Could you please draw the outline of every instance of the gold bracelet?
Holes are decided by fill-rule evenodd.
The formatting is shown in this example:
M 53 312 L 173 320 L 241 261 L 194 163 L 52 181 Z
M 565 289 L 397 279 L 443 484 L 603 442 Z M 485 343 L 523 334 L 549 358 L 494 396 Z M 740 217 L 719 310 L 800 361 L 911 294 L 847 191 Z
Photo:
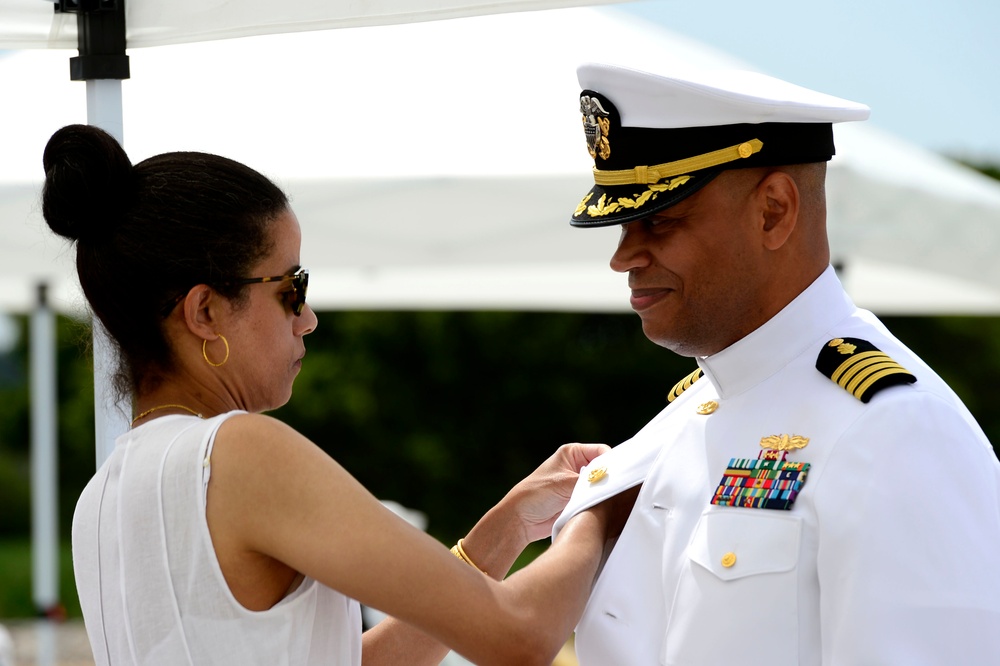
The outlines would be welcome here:
M 455 546 L 450 549 L 453 554 L 461 560 L 471 566 L 485 575 L 486 572 L 479 568 L 465 552 L 463 546 L 464 539 L 459 539 Z

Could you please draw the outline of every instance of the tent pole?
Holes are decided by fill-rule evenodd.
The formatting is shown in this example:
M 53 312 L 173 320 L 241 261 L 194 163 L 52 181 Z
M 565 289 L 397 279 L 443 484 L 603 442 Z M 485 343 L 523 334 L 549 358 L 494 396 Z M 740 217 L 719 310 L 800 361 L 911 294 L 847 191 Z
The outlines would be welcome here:
M 111 379 L 115 369 L 114 349 L 106 330 L 97 318 L 92 317 L 94 377 L 95 434 L 95 446 L 96 466 L 100 467 L 113 451 L 115 438 L 129 429 L 126 415 L 130 413 L 130 405 L 126 399 L 121 406 L 115 401 Z M 87 81 L 87 96 L 88 124 L 102 128 L 123 144 L 123 123 L 121 80 L 99 79 Z
M 55 12 L 77 13 L 79 56 L 70 59 L 71 80 L 87 81 L 88 124 L 102 128 L 124 145 L 121 80 L 129 78 L 129 62 L 126 50 L 125 0 L 56 0 Z M 95 318 L 93 322 L 95 391 L 95 445 L 96 463 L 99 468 L 114 449 L 114 438 L 127 430 L 128 424 L 126 414 L 130 413 L 130 404 L 117 405 L 111 387 L 111 378 L 114 368 L 113 347 L 103 327 Z
M 47 299 L 47 284 L 38 285 L 37 303 L 30 320 L 31 457 L 32 577 L 32 595 L 35 608 L 41 616 L 53 617 L 60 615 L 58 563 L 58 485 L 56 417 L 57 402 L 56 389 L 55 318 Z

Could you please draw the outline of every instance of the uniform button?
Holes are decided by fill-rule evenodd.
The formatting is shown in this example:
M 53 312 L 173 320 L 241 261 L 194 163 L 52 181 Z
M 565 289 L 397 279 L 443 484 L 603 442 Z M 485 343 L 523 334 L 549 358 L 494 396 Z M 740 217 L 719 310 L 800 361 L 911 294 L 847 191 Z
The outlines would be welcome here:
M 595 483 L 603 478 L 607 475 L 607 468 L 603 466 L 599 466 L 591 470 L 588 475 L 588 480 L 591 484 Z
M 719 405 L 716 401 L 711 400 L 698 406 L 697 410 L 696 410 L 698 414 L 705 415 L 711 414 L 718 409 Z
M 728 568 L 732 567 L 736 562 L 736 557 L 735 553 L 731 552 L 727 552 L 721 559 L 721 563 L 723 567 Z

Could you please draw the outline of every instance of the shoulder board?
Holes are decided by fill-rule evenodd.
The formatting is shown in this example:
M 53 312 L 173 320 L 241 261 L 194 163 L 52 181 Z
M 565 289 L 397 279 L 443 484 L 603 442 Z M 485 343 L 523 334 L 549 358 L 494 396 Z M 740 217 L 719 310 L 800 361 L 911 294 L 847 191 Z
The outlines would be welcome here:
M 916 382 L 916 377 L 870 343 L 864 340 L 853 338 L 835 338 L 826 343 L 820 352 L 816 362 L 816 369 L 864 403 L 868 403 L 877 392 L 890 386 Z
M 701 377 L 703 373 L 700 367 L 677 383 L 669 392 L 667 398 L 667 402 L 670 403 L 678 397 Z

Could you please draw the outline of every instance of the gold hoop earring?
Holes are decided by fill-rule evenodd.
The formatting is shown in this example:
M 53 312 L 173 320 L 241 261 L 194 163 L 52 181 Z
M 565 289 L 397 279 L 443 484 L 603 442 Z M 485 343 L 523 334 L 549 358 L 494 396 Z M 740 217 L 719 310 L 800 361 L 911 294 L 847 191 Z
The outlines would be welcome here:
M 204 359 L 211 367 L 219 367 L 223 365 L 228 361 L 230 353 L 230 348 L 227 339 L 221 334 L 217 333 L 218 337 L 222 340 L 225 346 L 225 357 L 221 362 L 217 363 L 212 362 L 208 357 L 206 348 L 208 340 L 203 340 L 202 353 Z

